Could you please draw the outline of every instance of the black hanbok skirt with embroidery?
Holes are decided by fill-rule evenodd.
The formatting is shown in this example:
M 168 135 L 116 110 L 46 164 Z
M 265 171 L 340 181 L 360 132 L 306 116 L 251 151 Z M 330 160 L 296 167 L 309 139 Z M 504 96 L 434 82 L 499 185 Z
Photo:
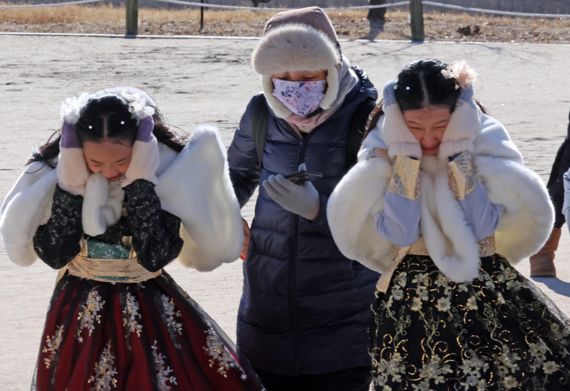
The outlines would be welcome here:
M 454 283 L 447 279 L 427 256 L 407 255 L 396 269 L 386 293 L 377 292 L 373 310 L 373 323 L 371 329 L 371 353 L 373 364 L 373 382 L 376 390 L 450 391 L 517 390 L 550 391 L 555 390 L 570 390 L 570 320 L 539 290 L 499 255 L 481 258 L 480 278 L 470 283 Z

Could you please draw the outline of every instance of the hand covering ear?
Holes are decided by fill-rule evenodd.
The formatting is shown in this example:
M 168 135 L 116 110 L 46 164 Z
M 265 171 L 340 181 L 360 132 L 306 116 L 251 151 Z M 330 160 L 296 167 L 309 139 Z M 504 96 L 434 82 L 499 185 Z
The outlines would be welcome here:
M 79 143 L 74 126 L 64 122 L 61 133 L 60 146 L 56 171 L 57 173 L 59 187 L 69 193 L 75 195 L 85 195 L 85 186 L 90 174 L 86 164 L 82 149 Z
M 443 136 L 438 155 L 442 159 L 452 160 L 456 156 L 463 152 L 473 152 L 474 148 L 474 139 L 479 131 L 480 117 L 481 113 L 473 99 L 474 90 L 473 86 L 469 85 L 462 89 L 459 96 L 455 107 Z
M 320 202 L 319 193 L 311 182 L 307 181 L 301 185 L 297 185 L 280 174 L 273 175 L 263 182 L 263 186 L 269 196 L 284 209 L 301 216 L 309 220 L 314 220 L 319 212 Z
M 132 154 L 129 166 L 125 173 L 125 177 L 122 183 L 122 187 L 126 187 L 136 180 L 141 179 L 149 181 L 157 184 L 156 172 L 160 162 L 159 158 L 158 143 L 156 138 L 153 133 L 154 127 L 154 121 L 151 115 L 141 119 L 138 126 L 137 137 L 133 146 Z
M 421 159 L 422 155 L 421 146 L 407 126 L 401 111 L 396 101 L 394 92 L 396 88 L 400 88 L 394 80 L 386 84 L 384 88 L 384 101 L 383 108 L 384 114 L 379 121 L 383 140 L 388 148 L 388 155 L 392 158 L 398 156 L 407 156 L 416 159 Z

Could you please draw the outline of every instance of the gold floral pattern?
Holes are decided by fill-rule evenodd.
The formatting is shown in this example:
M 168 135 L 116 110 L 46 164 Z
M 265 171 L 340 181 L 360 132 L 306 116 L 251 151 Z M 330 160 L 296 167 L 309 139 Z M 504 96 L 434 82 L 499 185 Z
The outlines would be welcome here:
M 545 296 L 498 255 L 482 258 L 480 277 L 471 283 L 455 283 L 447 279 L 427 256 L 408 255 L 393 274 L 387 293 L 378 292 L 373 311 L 375 327 L 371 328 L 373 379 L 376 390 L 446 391 L 451 390 L 479 391 L 490 390 L 570 390 L 570 320 L 556 309 Z
M 63 333 L 64 329 L 63 325 L 58 325 L 53 336 L 46 336 L 46 342 L 45 346 L 42 350 L 42 353 L 46 353 L 46 357 L 44 357 L 44 364 L 47 370 L 50 368 L 53 361 L 61 343 L 63 338 Z
M 448 165 L 448 172 L 450 187 L 455 196 L 459 200 L 463 200 L 470 193 L 474 190 L 479 181 L 477 177 L 475 168 L 472 161 L 472 157 L 470 153 L 466 151 L 463 151 L 456 156 Z
M 109 391 L 117 387 L 117 379 L 116 377 L 118 373 L 115 367 L 115 358 L 111 351 L 111 341 L 109 341 L 101 354 L 99 360 L 96 364 L 94 370 L 95 374 L 88 379 L 89 384 L 93 383 L 92 391 Z
M 140 322 L 141 316 L 139 312 L 140 307 L 136 299 L 131 293 L 127 293 L 126 296 L 125 303 L 123 311 L 123 325 L 128 332 L 124 334 L 127 338 L 130 334 L 134 333 L 140 338 L 143 327 Z
M 412 200 L 416 200 L 419 196 L 420 189 L 419 182 L 420 161 L 405 156 L 397 155 L 394 164 L 393 172 L 388 187 L 388 191 L 405 197 L 406 198 Z
M 243 381 L 247 378 L 236 361 L 228 351 L 222 342 L 219 337 L 210 326 L 207 330 L 206 346 L 202 347 L 209 357 L 209 366 L 212 367 L 217 366 L 217 372 L 224 377 L 228 377 L 228 372 L 233 368 L 239 369 L 242 373 L 241 377 Z
M 177 381 L 175 376 L 173 375 L 174 371 L 170 367 L 166 365 L 165 356 L 158 351 L 158 344 L 156 340 L 155 340 L 152 346 L 152 352 L 154 363 L 158 384 L 158 391 L 169 391 L 172 389 L 168 383 L 170 383 L 173 385 L 177 385 Z
M 95 329 L 95 325 L 101 323 L 101 317 L 100 313 L 102 310 L 105 303 L 102 299 L 97 290 L 94 288 L 89 291 L 86 302 L 82 307 L 78 315 L 78 319 L 79 323 L 77 333 L 77 339 L 79 342 L 83 342 L 82 330 L 86 329 L 90 337 Z

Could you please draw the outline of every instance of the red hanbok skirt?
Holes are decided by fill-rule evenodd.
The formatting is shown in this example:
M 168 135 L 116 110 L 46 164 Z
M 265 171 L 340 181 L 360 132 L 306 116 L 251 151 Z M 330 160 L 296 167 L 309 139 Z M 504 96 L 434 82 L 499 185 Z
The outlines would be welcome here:
M 213 320 L 174 281 L 166 272 L 157 277 L 140 283 L 118 283 L 100 282 L 66 274 L 57 284 L 48 312 L 32 388 L 36 390 L 95 390 L 99 391 L 114 390 L 180 390 L 189 391 L 226 390 L 259 390 L 263 389 L 248 363 L 238 361 L 233 344 Z

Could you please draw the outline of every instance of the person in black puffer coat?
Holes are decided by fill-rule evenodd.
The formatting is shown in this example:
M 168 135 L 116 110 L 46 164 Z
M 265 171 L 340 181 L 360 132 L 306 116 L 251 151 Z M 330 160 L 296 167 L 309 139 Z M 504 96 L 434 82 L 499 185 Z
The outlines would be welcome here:
M 355 161 L 358 147 L 351 149 L 355 119 L 364 124 L 377 98 L 376 89 L 361 70 L 351 65 L 341 51 L 333 26 L 324 12 L 317 6 L 277 13 L 267 23 L 264 36 L 253 53 L 252 66 L 262 76 L 263 96 L 255 96 L 248 105 L 228 151 L 230 176 L 241 207 L 245 205 L 260 183 L 251 232 L 246 222 L 244 228 L 250 240 L 245 244 L 244 285 L 238 316 L 237 333 L 238 353 L 247 357 L 256 369 L 267 390 L 369 390 L 371 357 L 367 353 L 368 341 L 369 311 L 378 274 L 343 256 L 332 239 L 326 216 L 328 197 L 336 185 Z M 261 99 L 267 118 L 262 157 L 258 163 L 255 130 L 260 118 L 256 104 Z M 305 170 L 321 175 L 298 184 L 288 179 L 286 175 Z

